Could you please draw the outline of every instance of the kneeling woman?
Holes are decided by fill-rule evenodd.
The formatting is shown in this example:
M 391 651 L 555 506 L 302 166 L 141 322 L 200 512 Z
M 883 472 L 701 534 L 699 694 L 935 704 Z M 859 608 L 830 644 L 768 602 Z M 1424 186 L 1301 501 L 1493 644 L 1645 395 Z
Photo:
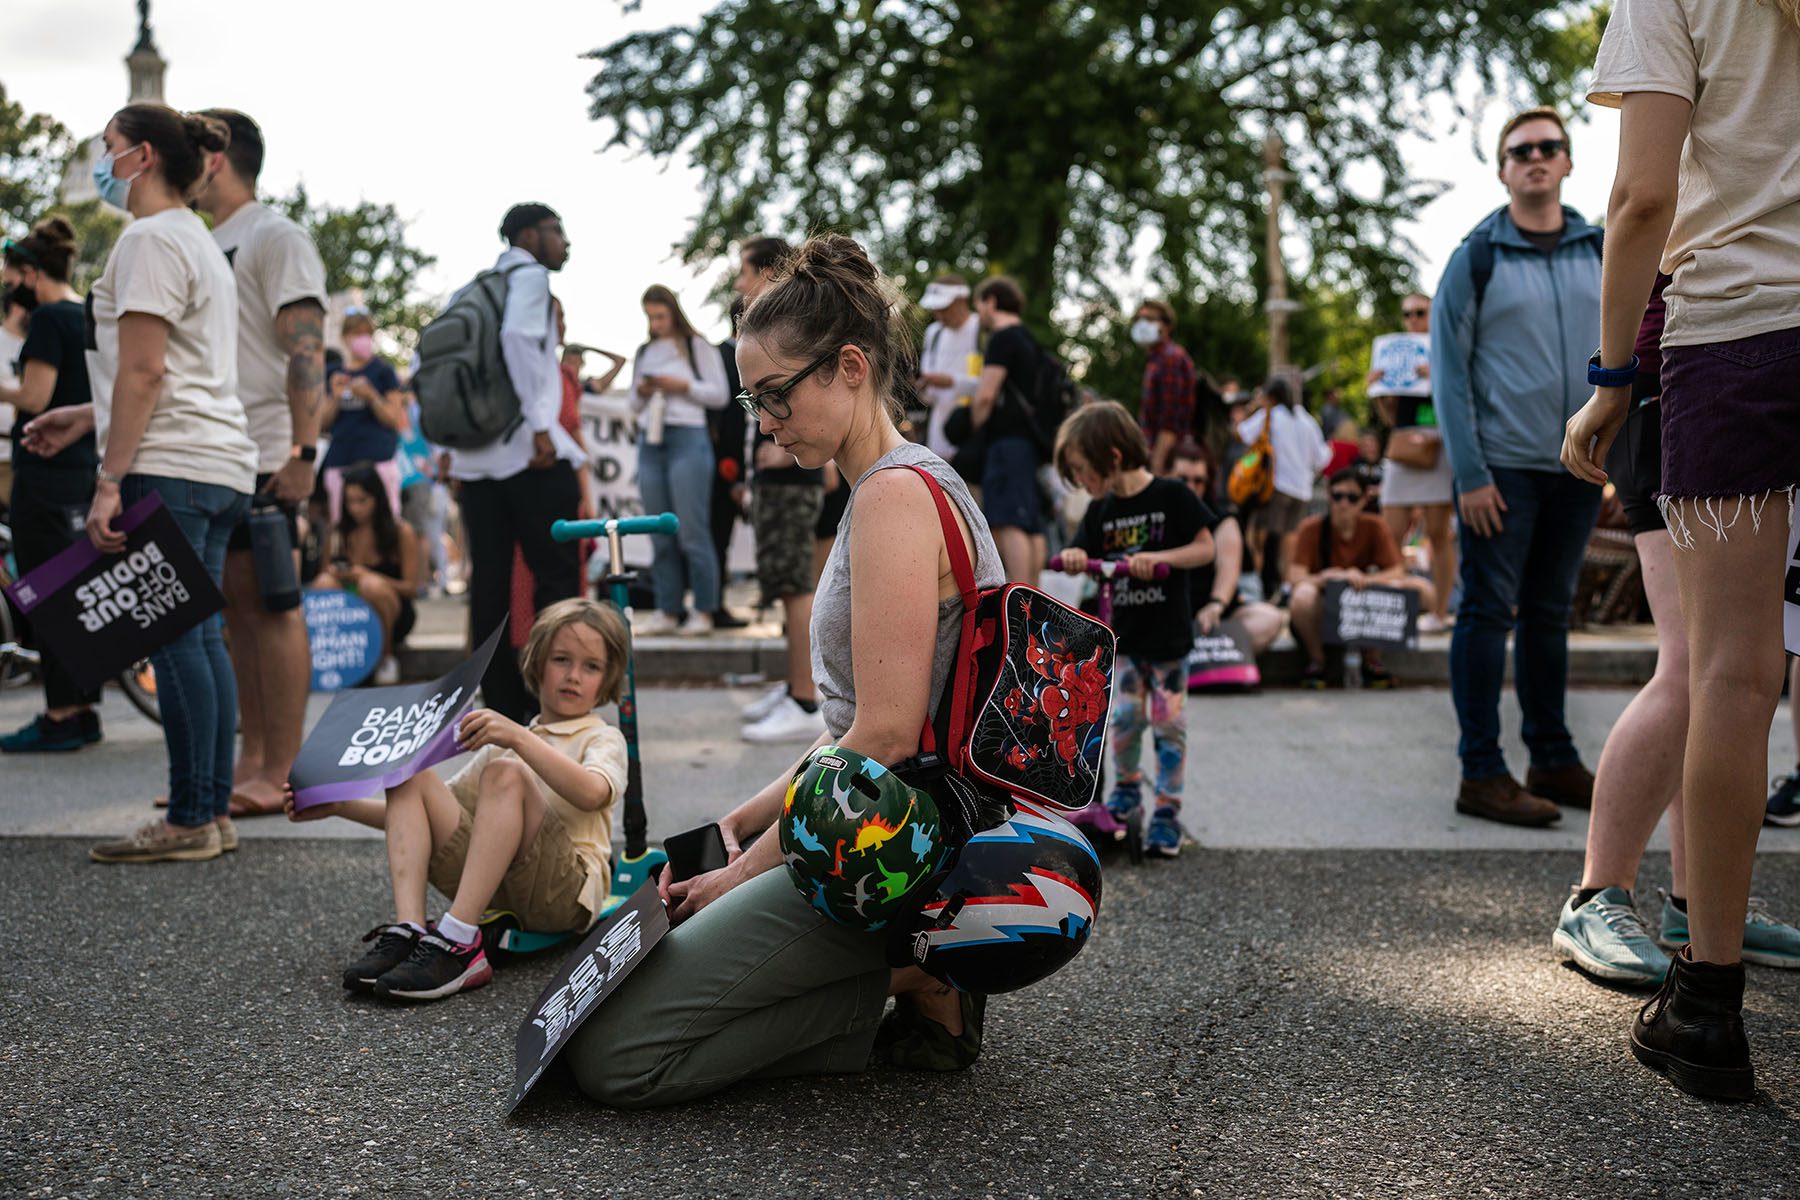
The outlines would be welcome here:
M 931 472 L 951 500 L 981 588 L 1003 583 L 1003 570 L 991 535 L 964 483 L 941 459 L 897 432 L 896 373 L 908 340 L 903 302 L 856 243 L 839 235 L 810 239 L 743 315 L 737 357 L 747 405 L 765 431 L 807 468 L 833 462 L 854 487 L 845 519 L 849 534 L 837 540 L 821 578 L 812 618 L 813 664 L 827 730 L 818 745 L 836 743 L 885 764 L 911 757 L 956 653 L 962 608 L 931 494 L 914 471 L 885 469 L 918 463 Z M 720 821 L 732 860 L 728 867 L 675 885 L 664 893 L 680 923 L 571 1041 L 566 1053 L 584 1092 L 617 1107 L 648 1107 L 690 1100 L 746 1079 L 862 1070 L 868 1064 L 888 996 L 898 995 L 911 1025 L 912 1061 L 965 1066 L 979 1046 L 978 1007 L 916 968 L 888 969 L 883 938 L 834 924 L 808 905 L 789 880 L 773 828 L 792 773 L 787 771 Z

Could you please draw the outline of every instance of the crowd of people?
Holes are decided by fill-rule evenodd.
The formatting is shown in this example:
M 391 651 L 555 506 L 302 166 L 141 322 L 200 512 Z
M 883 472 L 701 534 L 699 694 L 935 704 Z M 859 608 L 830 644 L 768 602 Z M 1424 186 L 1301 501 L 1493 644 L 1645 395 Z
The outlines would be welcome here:
M 742 712 L 748 741 L 847 745 L 879 763 L 909 759 L 956 650 L 962 600 L 953 565 L 966 556 L 980 586 L 1041 582 L 1052 556 L 1074 577 L 1099 558 L 1124 561 L 1105 598 L 1117 636 L 1106 811 L 1165 859 L 1181 851 L 1189 651 L 1230 621 L 1258 654 L 1291 629 L 1311 688 L 1342 686 L 1345 663 L 1323 615 L 1333 586 L 1403 592 L 1425 632 L 1449 631 L 1451 697 L 1460 733 L 1458 813 L 1528 827 L 1591 809 L 1586 863 L 1552 929 L 1555 949 L 1591 975 L 1661 988 L 1631 1029 L 1636 1056 L 1692 1093 L 1733 1100 L 1754 1093 L 1741 1018 L 1745 962 L 1800 968 L 1800 932 L 1748 900 L 1758 824 L 1800 824 L 1800 768 L 1765 797 L 1760 770 L 1783 681 L 1781 587 L 1798 465 L 1795 142 L 1758 135 L 1760 112 L 1800 110 L 1800 20 L 1787 5 L 1690 9 L 1658 0 L 1620 0 L 1602 46 L 1591 100 L 1623 107 L 1619 176 L 1605 232 L 1560 201 L 1573 156 L 1563 117 L 1535 107 L 1506 122 L 1495 150 L 1506 202 L 1469 232 L 1434 292 L 1402 299 L 1397 358 L 1369 366 L 1376 421 L 1361 430 L 1330 391 L 1312 408 L 1298 374 L 1282 371 L 1251 392 L 1210 376 L 1176 340 L 1172 304 L 1146 299 L 1129 323 L 1145 361 L 1136 410 L 1081 391 L 1029 321 L 1017 281 L 943 274 L 907 300 L 848 237 L 742 241 L 730 340 L 709 344 L 667 287 L 643 292 L 644 343 L 588 381 L 549 286 L 571 251 L 561 217 L 545 204 L 517 204 L 502 220 L 500 342 L 519 420 L 490 444 L 444 453 L 424 440 L 417 406 L 366 313 L 350 312 L 328 350 L 323 267 L 302 230 L 255 200 L 261 133 L 243 113 L 129 105 L 108 122 L 95 185 L 132 219 L 83 309 L 71 281 L 73 230 L 53 216 L 5 247 L 7 327 L 22 367 L 0 397 L 20 411 L 8 467 L 21 568 L 83 537 L 116 551 L 122 510 L 158 495 L 225 594 L 226 608 L 154 654 L 169 762 L 168 816 L 90 852 L 98 862 L 205 860 L 236 848 L 234 814 L 342 815 L 386 828 L 396 909 L 343 980 L 386 997 L 434 1000 L 488 980 L 475 920 L 499 896 L 545 928 L 583 929 L 599 912 L 624 769 L 623 741 L 592 710 L 617 694 L 628 638 L 621 613 L 585 597 L 579 547 L 550 538 L 551 522 L 595 511 L 577 413 L 584 390 L 604 391 L 627 365 L 643 506 L 679 515 L 680 533 L 654 539 L 653 600 L 633 632 L 700 637 L 743 621 L 724 604 L 724 552 L 736 519 L 751 521 L 763 604 L 780 606 L 788 634 L 787 674 Z M 679 928 L 570 1046 L 581 1088 L 619 1106 L 671 1103 L 750 1077 L 865 1066 L 887 997 L 936 1061 L 965 1066 L 979 1046 L 982 1005 L 809 910 L 783 879 L 772 835 L 791 770 L 721 819 L 729 865 L 663 888 Z M 295 810 L 286 779 L 299 745 L 307 667 L 304 621 L 259 589 L 245 525 L 253 502 L 278 505 L 316 586 L 353 588 L 375 609 L 389 647 L 406 637 L 420 596 L 442 580 L 448 483 L 465 533 L 471 636 L 512 625 L 458 736 L 478 757 L 447 781 L 425 772 L 373 802 Z M 1607 487 L 1616 492 L 1635 540 L 1661 656 L 1589 772 L 1567 724 L 1568 636 L 1577 578 Z M 9 752 L 73 750 L 102 738 L 95 702 L 46 654 L 44 715 L 0 743 Z M 1673 878 L 1653 937 L 1632 898 L 1644 848 L 1670 812 Z M 1508 766 L 1499 720 L 1509 641 L 1528 768 L 1521 782 Z M 1363 651 L 1361 686 L 1394 684 L 1380 653 Z M 962 539 L 946 545 L 931 505 L 940 488 Z M 453 900 L 428 922 L 427 880 Z

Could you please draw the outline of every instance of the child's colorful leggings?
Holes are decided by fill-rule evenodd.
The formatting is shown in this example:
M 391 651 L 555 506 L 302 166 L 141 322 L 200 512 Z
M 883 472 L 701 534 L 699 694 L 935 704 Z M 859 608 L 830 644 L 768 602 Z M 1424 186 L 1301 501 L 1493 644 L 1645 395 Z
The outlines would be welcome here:
M 1145 727 L 1153 731 L 1156 755 L 1155 784 L 1157 803 L 1178 807 L 1181 801 L 1186 745 L 1185 709 L 1187 668 L 1185 659 L 1157 662 L 1119 656 L 1114 663 L 1113 698 L 1110 733 L 1117 781 L 1125 783 L 1141 781 L 1140 761 Z

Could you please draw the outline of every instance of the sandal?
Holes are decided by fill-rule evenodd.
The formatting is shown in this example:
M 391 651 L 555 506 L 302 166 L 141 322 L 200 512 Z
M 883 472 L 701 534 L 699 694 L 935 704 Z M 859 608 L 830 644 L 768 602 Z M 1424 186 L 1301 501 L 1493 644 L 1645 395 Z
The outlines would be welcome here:
M 906 1070 L 949 1072 L 966 1069 L 978 1059 L 981 1050 L 985 995 L 959 992 L 964 1029 L 961 1035 L 952 1037 L 941 1023 L 923 1016 L 909 1003 L 899 1002 L 876 1031 L 873 1061 Z
M 242 793 L 234 791 L 230 796 L 228 810 L 229 815 L 235 819 L 280 815 L 284 812 L 283 802 L 279 796 L 271 802 L 265 803 L 251 800 Z

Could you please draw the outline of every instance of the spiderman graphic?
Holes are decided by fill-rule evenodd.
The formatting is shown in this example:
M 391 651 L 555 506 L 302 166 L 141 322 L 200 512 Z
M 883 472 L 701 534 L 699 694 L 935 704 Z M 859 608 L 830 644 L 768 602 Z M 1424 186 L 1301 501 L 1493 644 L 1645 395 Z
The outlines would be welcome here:
M 1050 744 L 1072 778 L 1083 751 L 1082 728 L 1101 720 L 1107 708 L 1107 674 L 1101 666 L 1101 649 L 1096 647 L 1088 658 L 1079 660 L 1068 650 L 1066 641 L 1053 633 L 1048 622 L 1042 622 L 1033 633 L 1027 625 L 1026 661 L 1040 679 L 1026 712 L 1040 713 L 1048 725 Z M 1029 605 L 1024 613 L 1030 621 Z

